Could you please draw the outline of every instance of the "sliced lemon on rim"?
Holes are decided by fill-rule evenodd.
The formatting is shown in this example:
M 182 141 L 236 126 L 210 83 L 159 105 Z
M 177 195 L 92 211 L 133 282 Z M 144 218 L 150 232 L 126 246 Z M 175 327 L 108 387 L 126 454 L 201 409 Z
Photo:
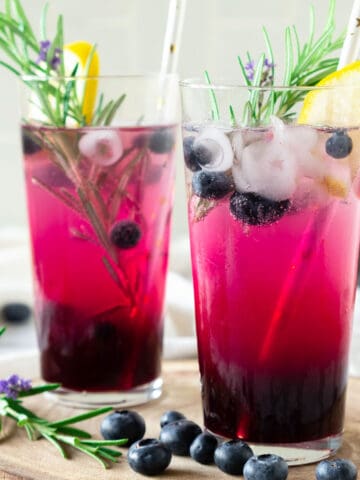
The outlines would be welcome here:
M 85 41 L 78 41 L 72 43 L 66 44 L 63 51 L 64 59 L 65 75 L 70 76 L 74 71 L 77 64 L 78 66 L 75 76 L 79 77 L 83 76 L 90 77 L 95 77 L 99 75 L 100 65 L 99 56 L 93 45 Z M 83 81 L 78 83 L 78 94 L 80 99 L 82 99 L 82 112 L 85 117 L 87 125 L 91 122 L 96 99 L 98 83 L 97 79 L 92 78 Z
M 327 76 L 318 83 L 314 90 L 310 91 L 304 99 L 303 106 L 298 119 L 298 123 L 304 124 L 328 126 L 341 127 L 348 127 L 360 125 L 360 61 L 356 61 L 333 73 Z M 317 89 L 317 87 L 325 87 L 321 89 Z
M 357 127 L 360 123 L 360 61 L 356 61 L 333 73 L 327 76 L 319 82 L 313 91 L 312 89 L 306 96 L 298 119 L 298 123 L 303 124 L 336 127 Z M 351 177 L 355 176 L 358 169 L 358 165 L 357 156 L 350 155 L 347 159 L 351 172 L 349 172 L 349 181 L 347 181 L 338 174 L 333 173 L 325 175 L 322 179 L 321 183 L 331 195 L 338 197 L 346 197 L 351 186 Z M 316 87 L 323 87 L 318 89 Z

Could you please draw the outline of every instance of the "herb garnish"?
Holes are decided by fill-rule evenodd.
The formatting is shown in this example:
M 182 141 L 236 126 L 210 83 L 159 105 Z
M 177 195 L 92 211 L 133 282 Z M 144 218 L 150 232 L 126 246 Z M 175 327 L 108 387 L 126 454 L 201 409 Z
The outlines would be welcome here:
M 255 126 L 268 123 L 271 116 L 275 115 L 285 121 L 291 121 L 295 115 L 294 106 L 303 100 L 308 91 L 295 90 L 290 87 L 308 87 L 314 86 L 323 78 L 336 70 L 339 61 L 339 57 L 327 58 L 331 54 L 343 46 L 344 34 L 333 40 L 335 28 L 335 6 L 336 0 L 330 0 L 327 20 L 323 31 L 319 38 L 315 40 L 315 18 L 314 7 L 310 8 L 310 28 L 307 42 L 302 46 L 295 26 L 285 28 L 285 65 L 283 82 L 276 80 L 276 62 L 267 29 L 263 28 L 263 32 L 268 54 L 263 53 L 257 63 L 248 51 L 246 55 L 246 61 L 238 55 L 238 61 L 245 86 L 254 87 L 260 87 L 249 91 L 249 98 L 244 107 L 242 123 L 249 126 Z M 219 120 L 219 110 L 213 89 L 210 94 L 210 99 L 212 106 L 213 120 Z M 236 122 L 233 105 L 229 107 L 232 124 Z M 273 91 L 272 86 L 280 85 L 284 87 L 289 87 Z M 211 85 L 209 74 L 205 71 L 205 81 Z
M 5 56 L 7 60 L 0 60 L 0 64 L 22 79 L 34 92 L 34 100 L 44 116 L 43 124 L 59 127 L 66 126 L 70 120 L 78 126 L 95 125 L 109 125 L 115 113 L 125 99 L 125 95 L 121 95 L 118 99 L 104 102 L 104 94 L 98 95 L 97 104 L 92 115 L 86 115 L 83 108 L 85 97 L 85 83 L 96 81 L 92 79 L 84 80 L 83 94 L 80 96 L 77 88 L 79 64 L 76 64 L 68 78 L 65 77 L 63 16 L 59 14 L 56 24 L 56 30 L 52 41 L 48 39 L 46 26 L 48 6 L 47 4 L 43 7 L 40 24 L 40 40 L 35 36 L 34 31 L 22 6 L 20 0 L 4 0 L 4 12 L 0 12 L 0 50 Z M 93 46 L 81 77 L 88 77 L 91 63 L 96 50 L 96 45 Z M 39 82 L 29 77 L 36 77 L 44 82 Z M 74 78 L 74 82 L 69 81 L 69 79 Z
M 32 411 L 24 407 L 21 399 L 57 389 L 60 385 L 56 383 L 43 385 L 32 387 L 30 381 L 22 378 L 15 374 L 6 379 L 0 380 L 0 433 L 2 428 L 1 417 L 6 417 L 15 421 L 18 427 L 25 429 L 29 440 L 36 440 L 43 438 L 49 441 L 61 454 L 64 458 L 68 458 L 68 454 L 65 448 L 69 446 L 91 457 L 98 462 L 105 468 L 109 467 L 111 462 L 117 462 L 118 457 L 122 455 L 121 451 L 109 447 L 123 445 L 127 443 L 127 439 L 112 440 L 100 440 L 92 439 L 91 435 L 86 431 L 73 426 L 73 424 L 104 414 L 112 410 L 111 407 L 100 408 L 57 421 L 50 421 L 44 418 L 38 416 Z M 4 333 L 5 327 L 0 330 L 0 336 Z

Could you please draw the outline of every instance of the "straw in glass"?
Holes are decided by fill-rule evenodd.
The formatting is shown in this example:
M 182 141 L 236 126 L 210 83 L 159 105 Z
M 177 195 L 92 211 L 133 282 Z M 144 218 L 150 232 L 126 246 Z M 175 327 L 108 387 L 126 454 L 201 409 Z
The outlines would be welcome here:
M 314 237 L 311 233 L 320 216 L 320 212 L 315 217 L 310 219 L 304 231 L 302 239 L 292 259 L 291 264 L 295 269 L 289 272 L 280 293 L 272 315 L 266 335 L 261 347 L 260 354 L 260 362 L 266 361 L 270 355 L 276 334 L 279 328 L 289 298 L 299 280 L 299 276 L 303 269 L 301 268 L 303 255 L 310 247 L 314 250 L 317 246 L 313 244 Z M 360 0 L 355 0 L 352 9 L 348 24 L 345 40 L 341 52 L 338 66 L 338 70 L 342 68 L 346 65 L 358 59 L 360 54 Z M 325 237 L 332 222 L 335 212 L 335 205 L 333 205 L 326 218 L 322 223 L 322 227 L 317 230 L 317 235 L 320 239 Z
M 169 73 L 175 73 L 177 69 L 180 47 L 186 7 L 186 0 L 170 0 L 165 34 L 160 72 L 163 75 Z
M 344 43 L 339 60 L 338 69 L 342 68 L 346 65 L 358 59 L 360 50 L 360 0 L 355 0 L 352 9 L 351 14 L 349 19 L 347 31 Z

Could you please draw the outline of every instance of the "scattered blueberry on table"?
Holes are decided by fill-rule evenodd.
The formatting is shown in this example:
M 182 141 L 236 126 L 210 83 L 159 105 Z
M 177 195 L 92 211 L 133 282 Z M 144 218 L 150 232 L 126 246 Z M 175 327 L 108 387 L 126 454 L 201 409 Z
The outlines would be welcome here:
M 3 305 L 0 312 L 0 317 L 2 317 L 5 322 L 9 323 L 18 324 L 26 322 L 30 317 L 32 312 L 30 307 L 26 304 L 21 302 L 10 302 Z
M 141 474 L 151 476 L 160 474 L 167 468 L 171 461 L 172 455 L 171 450 L 157 439 L 149 438 L 140 440 L 137 442 L 133 443 L 128 451 L 128 461 L 131 468 L 135 471 Z
M 165 412 L 164 413 L 160 419 L 160 426 L 161 428 L 165 426 L 166 424 L 171 423 L 178 420 L 185 419 L 185 416 L 180 412 L 172 410 L 170 410 Z
M 215 436 L 207 432 L 203 432 L 196 437 L 192 443 L 190 447 L 190 455 L 192 459 L 199 463 L 204 464 L 210 464 L 214 463 L 214 452 L 218 445 L 218 441 Z
M 127 447 L 128 447 L 127 458 L 129 466 L 137 473 L 147 476 L 158 476 L 167 469 L 171 462 L 173 455 L 184 456 L 189 456 L 198 463 L 206 465 L 214 464 L 225 473 L 234 476 L 243 476 L 244 480 L 286 480 L 288 476 L 288 465 L 282 457 L 270 453 L 256 456 L 248 444 L 240 439 L 221 441 L 214 435 L 201 429 L 199 425 L 188 419 L 180 411 L 170 410 L 163 413 L 160 419 L 160 433 L 159 438 L 143 438 L 146 430 L 144 418 L 135 411 L 127 410 L 120 410 L 107 415 L 102 421 L 100 430 L 103 437 L 109 440 L 128 438 Z M 316 480 L 357 480 L 357 468 L 350 460 L 342 459 L 330 459 L 319 462 L 315 469 Z
M 343 459 L 327 459 L 329 460 L 324 460 L 319 463 L 316 468 L 316 480 L 356 480 L 357 476 L 357 469 L 353 462 L 349 460 Z
M 135 411 L 127 410 L 120 411 L 115 411 L 104 418 L 101 424 L 100 431 L 105 440 L 114 440 L 124 438 L 128 438 L 127 446 L 129 446 L 143 437 L 146 429 L 145 422 L 142 416 Z
M 243 441 L 238 439 L 223 442 L 217 447 L 214 453 L 214 461 L 218 468 L 224 472 L 231 475 L 243 475 L 243 468 L 248 459 L 254 455 L 254 453 L 250 447 Z
M 174 455 L 189 456 L 190 452 L 190 447 L 193 441 L 202 431 L 199 425 L 190 420 L 182 419 L 167 424 L 160 430 L 160 441 L 167 445 Z
M 247 460 L 244 466 L 243 470 L 244 480 L 285 480 L 288 475 L 288 466 L 284 459 L 278 455 L 270 454 L 264 454 L 257 456 L 253 456 Z

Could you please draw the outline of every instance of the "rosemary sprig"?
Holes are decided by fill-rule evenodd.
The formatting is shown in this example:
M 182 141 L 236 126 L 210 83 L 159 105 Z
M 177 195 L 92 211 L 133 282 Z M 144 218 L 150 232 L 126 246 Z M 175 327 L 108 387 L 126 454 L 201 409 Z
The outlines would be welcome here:
M 91 112 L 84 116 L 83 107 L 85 100 L 85 90 L 86 82 L 96 81 L 94 79 L 82 80 L 84 86 L 82 94 L 78 93 L 77 78 L 78 64 L 69 75 L 70 79 L 65 80 L 64 49 L 64 27 L 62 14 L 57 17 L 55 34 L 50 42 L 46 26 L 47 21 L 48 3 L 43 8 L 40 20 L 40 40 L 37 39 L 29 20 L 19 0 L 5 0 L 3 13 L 0 10 L 0 53 L 4 58 L 0 60 L 0 65 L 4 67 L 23 80 L 26 85 L 34 92 L 34 103 L 42 115 L 44 124 L 62 128 L 67 125 L 69 120 L 79 126 L 93 125 L 109 125 L 125 98 L 125 94 L 116 100 L 110 100 L 104 105 L 103 94 L 99 94 L 95 111 L 97 120 L 93 122 Z M 94 45 L 87 59 L 83 74 L 84 77 L 88 76 L 90 65 L 96 49 Z M 24 79 L 24 75 L 33 79 Z
M 41 393 L 56 390 L 60 384 L 47 384 L 25 390 L 19 393 L 17 398 L 12 398 L 5 395 L 0 395 L 0 416 L 9 418 L 16 422 L 17 427 L 25 429 L 29 440 L 34 441 L 43 438 L 50 442 L 60 453 L 65 458 L 69 458 L 67 447 L 71 447 L 89 456 L 101 464 L 104 468 L 108 468 L 112 462 L 117 462 L 119 456 L 121 456 L 121 452 L 110 447 L 124 445 L 128 439 L 110 440 L 102 440 L 92 439 L 90 434 L 86 431 L 72 426 L 74 424 L 104 414 L 112 410 L 110 406 L 89 411 L 85 413 L 53 422 L 37 415 L 31 410 L 24 407 L 20 398 L 37 395 Z
M 25 429 L 29 440 L 33 441 L 43 438 L 50 442 L 60 453 L 65 458 L 69 458 L 66 446 L 69 446 L 89 456 L 106 468 L 118 461 L 118 457 L 122 455 L 120 451 L 108 447 L 119 446 L 127 444 L 127 439 L 111 440 L 99 440 L 91 438 L 91 434 L 86 431 L 73 426 L 73 424 L 98 416 L 111 411 L 111 407 L 100 408 L 89 411 L 57 421 L 49 421 L 23 406 L 22 399 L 58 389 L 61 384 L 55 383 L 31 387 L 30 382 L 21 378 L 17 375 L 11 375 L 8 380 L 0 380 L 0 392 L 7 392 L 0 395 L 0 432 L 2 427 L 2 417 L 6 417 L 16 422 L 17 427 Z M 5 331 L 4 326 L 0 331 L 0 337 Z
M 243 123 L 250 125 L 257 125 L 268 122 L 270 116 L 275 115 L 286 120 L 292 120 L 295 115 L 294 106 L 304 98 L 306 91 L 296 91 L 290 87 L 297 86 L 310 87 L 315 85 L 324 77 L 336 70 L 338 63 L 338 57 L 329 58 L 330 55 L 342 46 L 344 39 L 344 33 L 334 39 L 335 23 L 335 0 L 330 0 L 327 21 L 321 34 L 316 40 L 315 33 L 315 17 L 314 8 L 310 9 L 310 25 L 308 39 L 302 46 L 295 26 L 285 28 L 285 59 L 284 78 L 282 83 L 283 89 L 279 90 L 271 89 L 275 84 L 275 60 L 269 36 L 266 29 L 262 29 L 267 49 L 267 58 L 264 52 L 256 63 L 248 52 L 246 56 L 247 61 L 243 60 L 239 55 L 238 60 L 240 71 L 246 86 L 260 88 L 250 91 L 248 102 L 244 105 Z M 217 104 L 213 89 L 210 96 L 211 105 Z M 231 116 L 231 123 L 235 122 Z

